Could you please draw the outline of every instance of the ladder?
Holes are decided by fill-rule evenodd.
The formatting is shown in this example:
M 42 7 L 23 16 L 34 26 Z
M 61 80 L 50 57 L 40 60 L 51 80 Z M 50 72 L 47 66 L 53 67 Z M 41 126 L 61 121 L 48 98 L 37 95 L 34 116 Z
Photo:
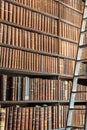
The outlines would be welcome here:
M 87 59 L 82 59 L 82 49 L 86 48 L 87 46 L 87 44 L 84 44 L 84 38 L 85 34 L 87 31 L 86 27 L 87 17 L 87 0 L 85 0 L 84 12 L 83 13 L 82 22 L 80 31 L 80 35 L 78 47 L 76 61 L 74 73 L 72 88 L 71 93 L 69 104 L 69 108 L 67 117 L 66 130 L 74 130 L 74 129 L 78 130 L 80 129 L 87 130 L 87 112 L 86 110 L 84 126 L 80 126 L 72 125 L 73 111 L 76 110 L 75 105 L 75 101 L 76 101 L 75 97 L 78 92 L 77 93 L 77 88 L 78 80 L 81 75 L 80 76 L 79 71 L 81 68 L 80 64 L 81 66 L 82 62 L 85 66 L 87 63 Z M 77 111 L 78 109 L 78 111 L 82 109 L 78 108 Z M 81 91 L 82 94 L 84 91 Z M 85 111 L 87 108 L 87 106 L 86 108 Z

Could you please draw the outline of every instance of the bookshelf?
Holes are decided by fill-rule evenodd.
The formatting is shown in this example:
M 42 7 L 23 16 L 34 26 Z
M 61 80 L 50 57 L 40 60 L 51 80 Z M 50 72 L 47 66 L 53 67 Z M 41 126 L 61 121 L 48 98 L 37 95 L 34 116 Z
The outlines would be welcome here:
M 61 0 L 63 1 L 57 0 L 29 0 L 31 1 L 25 0 L 1 0 L 0 5 L 0 83 L 1 81 L 0 90 L 1 95 L 0 98 L 0 112 L 1 116 L 0 118 L 1 124 L 2 130 L 6 129 L 13 130 L 17 129 L 20 130 L 29 130 L 47 130 L 64 128 L 66 124 L 67 112 L 70 94 L 70 90 L 72 85 L 73 74 L 79 35 L 82 16 L 82 5 L 84 5 L 83 1 L 78 0 L 77 4 L 75 0 L 68 1 L 70 0 Z M 83 99 L 85 105 L 85 96 Z M 77 100 L 77 106 L 79 101 L 80 99 Z M 5 121 L 1 121 L 2 117 Z

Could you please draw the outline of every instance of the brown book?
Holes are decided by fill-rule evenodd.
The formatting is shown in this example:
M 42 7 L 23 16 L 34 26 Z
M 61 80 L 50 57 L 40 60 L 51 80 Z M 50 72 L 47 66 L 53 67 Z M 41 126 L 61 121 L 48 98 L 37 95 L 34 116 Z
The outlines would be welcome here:
M 21 128 L 19 129 L 24 130 L 25 130 L 25 109 L 27 108 L 24 107 L 22 108 L 21 109 L 21 126 L 20 124 Z
M 1 22 L 0 24 L 0 43 L 3 43 L 3 36 L 4 26 Z
M 44 109 L 44 130 L 48 130 L 47 125 L 47 118 L 48 120 L 47 113 L 47 105 L 43 105 Z
M 40 107 L 39 110 L 40 108 L 39 112 L 40 110 L 39 115 L 40 121 L 39 122 L 40 126 L 39 129 L 44 130 L 44 107 Z
M 25 130 L 28 130 L 29 127 L 29 122 L 28 121 L 29 121 L 29 107 L 27 107 L 25 108 Z M 33 121 L 34 121 L 34 118 L 33 118 Z M 34 115 L 34 112 L 33 115 Z M 34 124 L 33 124 L 34 125 Z M 33 126 L 34 127 L 34 126 Z M 34 130 L 34 129 L 33 129 Z
M 2 75 L 1 78 L 1 83 L 0 87 L 1 89 L 1 93 L 0 97 L 2 98 L 0 98 L 1 100 L 2 101 L 6 101 L 6 95 L 7 83 L 7 75 Z
M 26 13 L 25 18 L 26 16 L 25 22 L 25 26 L 29 27 L 28 26 L 29 21 L 29 17 L 28 13 L 29 15 L 29 10 L 26 10 Z
M 41 107 L 37 106 L 36 105 L 36 109 L 35 118 L 35 130 L 39 130 L 39 108 Z
M 51 113 L 52 115 L 51 108 L 52 110 L 51 106 L 48 106 L 47 109 L 47 118 L 48 116 L 47 121 L 47 126 L 48 130 L 51 130 L 52 128 L 52 120 Z
M 16 130 L 21 130 L 21 109 L 23 108 L 19 107 L 17 109 L 17 116 L 16 123 L 17 121 Z
M 12 43 L 10 44 L 14 46 L 15 44 L 15 28 L 14 27 L 10 27 L 12 28 L 11 35 L 12 33 L 11 37 L 12 37 L 11 41 Z
M 3 64 L 2 62 L 4 68 L 5 66 L 6 68 L 6 56 L 7 56 L 6 52 L 6 48 L 4 46 L 3 51 Z
M 14 23 L 18 22 L 16 21 L 17 19 L 17 6 L 14 5 L 13 8 L 13 21 L 12 19 L 13 23 Z
M 12 130 L 16 130 L 17 126 L 17 121 L 18 119 L 17 114 L 17 110 L 18 108 L 17 107 L 13 107 L 13 125 Z
M 0 17 L 3 21 L 4 19 L 4 18 L 5 12 L 4 14 L 5 7 L 4 3 L 6 2 L 2 1 L 0 3 Z
M 13 120 L 13 107 L 9 107 L 9 111 L 8 122 L 8 130 L 12 130 Z
M 29 17 L 29 22 L 28 26 L 31 27 L 32 27 L 32 13 L 30 9 L 29 11 L 29 15 L 28 13 Z
M 3 35 L 3 43 L 5 43 L 6 45 L 7 41 L 7 25 L 4 24 L 4 28 Z
M 20 7 L 18 6 L 16 7 L 17 13 L 17 23 L 19 26 L 20 14 Z
M 0 108 L 0 128 L 1 130 L 5 130 L 5 122 L 6 110 L 5 108 Z
M 4 4 L 5 10 L 4 14 L 5 12 L 5 20 L 8 21 L 8 2 L 5 2 Z
M 5 130 L 8 130 L 8 125 L 9 113 L 9 107 L 6 108 L 6 112 L 5 123 Z
M 33 114 L 32 116 L 33 112 L 33 107 L 29 107 L 29 130 L 32 130 L 32 126 Z
M 11 35 L 12 37 L 11 32 L 11 26 L 7 26 L 7 44 L 11 44 Z
M 9 10 L 8 15 L 8 21 L 11 22 L 12 22 L 12 18 L 13 12 L 12 14 L 13 6 L 11 3 L 8 3 L 8 12 Z

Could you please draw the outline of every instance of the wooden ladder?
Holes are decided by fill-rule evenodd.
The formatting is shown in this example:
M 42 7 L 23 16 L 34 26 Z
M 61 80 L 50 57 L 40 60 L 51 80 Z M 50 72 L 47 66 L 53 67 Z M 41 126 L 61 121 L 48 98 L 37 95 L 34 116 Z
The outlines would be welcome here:
M 74 74 L 72 87 L 71 92 L 71 94 L 69 104 L 68 116 L 67 117 L 66 130 L 74 130 L 74 129 L 78 130 L 80 129 L 87 130 L 87 110 L 86 112 L 87 108 L 87 106 L 86 104 L 85 113 L 86 111 L 85 116 L 86 114 L 85 119 L 84 125 L 80 126 L 76 125 L 78 126 L 72 124 L 73 116 L 74 116 L 73 112 L 77 110 L 79 114 L 79 110 L 81 110 L 81 108 L 75 108 L 75 104 L 76 100 L 75 98 L 77 93 L 78 93 L 77 89 L 77 85 L 80 77 L 83 77 L 84 80 L 80 79 L 81 83 L 86 80 L 87 80 L 87 78 L 84 74 L 80 74 L 81 66 L 82 65 L 83 67 L 83 64 L 86 68 L 87 62 L 87 58 L 85 59 L 86 58 L 82 58 L 83 49 L 86 49 L 87 47 L 87 43 L 84 43 L 84 37 L 87 32 L 87 27 L 86 29 L 87 25 L 87 0 L 85 0 L 84 12 L 83 13 L 82 22 L 81 26 L 80 35 L 78 47 L 76 61 Z M 79 93 L 83 93 L 87 91 L 82 91 Z M 87 74 L 87 70 L 85 70 L 86 72 Z M 85 76 L 85 80 L 84 78 Z M 87 81 L 86 82 L 87 84 Z

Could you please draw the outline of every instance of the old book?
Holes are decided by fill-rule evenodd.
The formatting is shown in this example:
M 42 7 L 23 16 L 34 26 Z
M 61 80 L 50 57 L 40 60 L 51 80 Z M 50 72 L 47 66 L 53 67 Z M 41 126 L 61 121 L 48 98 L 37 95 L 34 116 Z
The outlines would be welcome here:
M 47 125 L 48 124 L 47 119 L 48 119 L 47 112 L 47 105 L 43 105 L 44 109 L 44 130 L 48 130 Z
M 25 130 L 25 109 L 27 108 L 24 107 L 22 108 L 21 109 L 21 123 L 20 127 L 22 128 L 19 129 L 24 130 Z
M 8 129 L 11 130 L 12 130 L 13 120 L 13 107 L 11 107 L 13 106 L 9 107 L 9 111 L 8 122 Z
M 7 26 L 7 44 L 11 44 L 11 36 L 12 38 L 11 31 L 11 26 Z
M 7 22 L 8 20 L 8 2 L 5 2 L 4 5 L 5 9 L 4 7 L 5 11 L 4 9 L 5 12 L 3 13 L 5 13 L 5 17 L 4 17 Z
M 0 84 L 1 91 L 0 100 L 2 101 L 6 101 L 6 95 L 7 83 L 7 75 L 1 75 L 1 86 Z
M 52 117 L 51 112 L 51 108 L 52 110 L 51 106 L 48 106 L 47 109 L 47 127 L 49 130 L 52 129 L 52 118 L 51 115 Z
M 8 108 L 4 108 L 6 109 L 6 113 L 5 122 L 5 130 L 8 130 L 8 125 L 9 113 L 9 107 L 6 107 Z
M 19 24 L 20 16 L 20 9 L 22 9 L 18 6 L 16 7 L 17 13 L 17 19 L 16 23 Z M 22 20 L 22 19 L 21 18 L 21 20 Z
M 26 107 L 25 110 L 25 130 L 28 130 L 29 126 L 29 121 L 28 123 L 29 119 L 29 107 Z M 34 113 L 33 112 L 33 118 L 34 117 Z M 34 128 L 34 123 L 33 126 Z M 34 118 L 33 119 L 34 122 Z M 33 128 L 33 130 L 34 130 L 34 129 Z
M 8 21 L 11 22 L 12 22 L 12 16 L 13 12 L 12 14 L 13 6 L 11 3 L 8 3 Z
M 24 97 L 25 102 L 27 99 L 29 102 L 30 97 L 29 93 L 30 85 L 30 78 L 28 77 L 24 77 L 23 80 L 24 84 L 23 82 L 24 87 L 23 85 Z
M 19 107 L 17 109 L 17 116 L 16 123 L 17 121 L 16 130 L 21 130 L 21 113 L 22 109 L 23 108 Z
M 21 77 L 19 75 L 17 78 L 17 100 L 20 101 L 21 99 L 21 90 L 22 92 L 21 83 Z
M 4 27 L 4 26 L 1 22 L 0 25 L 0 43 L 3 43 L 3 33 L 4 29 L 3 31 Z
M 41 106 L 39 109 L 40 113 L 39 111 L 39 117 L 40 121 L 39 122 L 40 126 L 39 129 L 44 130 L 44 107 Z
M 17 126 L 17 117 L 18 119 L 17 114 L 17 110 L 18 108 L 17 107 L 13 107 L 13 125 L 12 129 L 15 130 L 16 130 Z
M 35 117 L 35 130 L 38 130 L 39 128 L 39 110 L 40 106 L 36 106 L 36 110 Z
M 32 125 L 33 115 L 32 116 L 33 112 L 33 107 L 29 107 L 29 129 L 33 130 L 32 129 Z
M 0 128 L 1 130 L 5 130 L 5 120 L 6 112 L 6 108 L 0 108 Z
M 2 1 L 0 3 L 0 17 L 3 21 L 4 19 L 4 18 L 5 12 L 4 14 L 5 8 L 5 4 L 4 3 L 6 2 Z
M 6 45 L 7 41 L 7 25 L 4 24 L 4 28 L 3 35 L 3 43 L 5 43 Z

